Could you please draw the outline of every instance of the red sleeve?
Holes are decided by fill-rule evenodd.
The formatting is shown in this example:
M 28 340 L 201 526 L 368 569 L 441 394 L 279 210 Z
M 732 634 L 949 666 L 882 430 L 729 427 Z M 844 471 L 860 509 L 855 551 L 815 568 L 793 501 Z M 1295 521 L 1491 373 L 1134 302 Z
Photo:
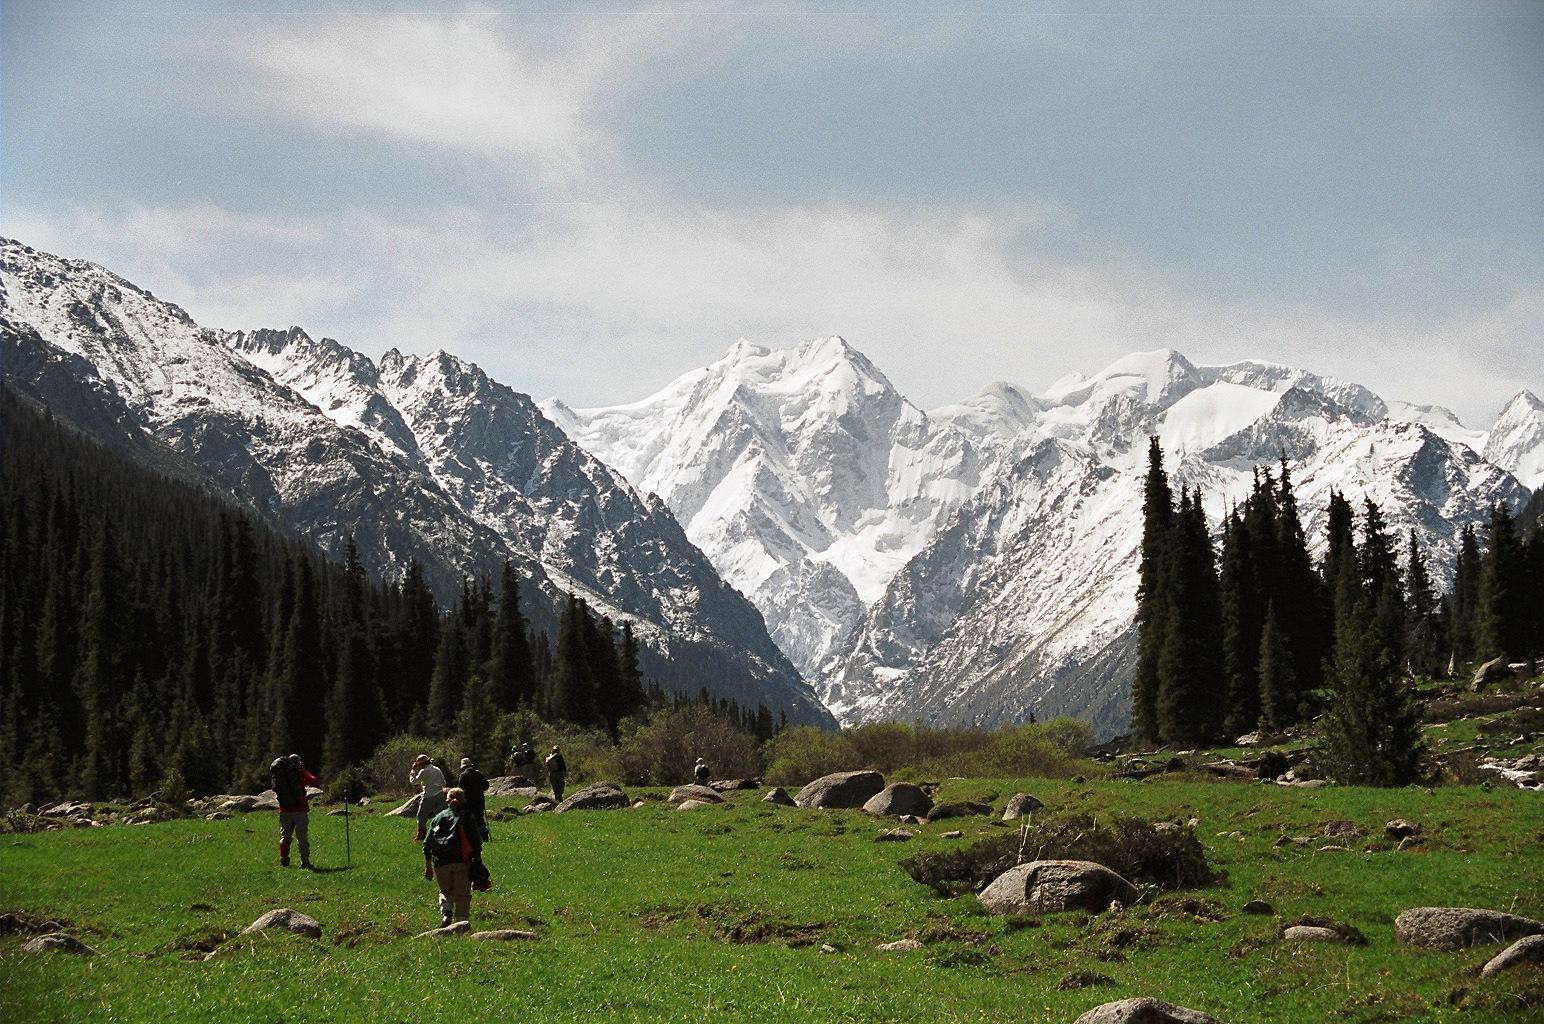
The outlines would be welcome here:
M 304 786 L 316 786 L 318 782 L 318 778 L 311 772 L 307 769 L 302 768 L 300 771 L 300 778 Z

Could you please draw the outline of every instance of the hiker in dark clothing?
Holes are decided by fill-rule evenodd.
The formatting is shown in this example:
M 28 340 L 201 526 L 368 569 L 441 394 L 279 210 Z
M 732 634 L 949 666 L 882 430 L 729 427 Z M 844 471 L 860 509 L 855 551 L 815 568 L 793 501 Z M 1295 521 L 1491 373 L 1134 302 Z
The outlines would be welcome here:
M 465 793 L 457 786 L 446 791 L 448 806 L 430 821 L 423 845 L 425 860 L 424 878 L 438 880 L 442 928 L 456 921 L 469 921 L 472 865 L 480 864 L 482 839 L 474 820 L 467 811 Z
M 270 781 L 279 805 L 280 834 L 279 849 L 281 866 L 288 867 L 290 863 L 289 853 L 292 835 L 297 840 L 302 868 L 310 869 L 308 829 L 309 805 L 306 788 L 317 784 L 318 778 L 306 769 L 298 753 L 273 760 L 270 769 Z
M 467 811 L 476 820 L 481 838 L 486 842 L 491 838 L 486 819 L 485 806 L 485 794 L 489 787 L 489 781 L 475 766 L 471 759 L 463 757 L 460 763 L 460 773 L 456 785 L 464 791 Z
M 566 771 L 566 763 L 558 746 L 554 745 L 544 763 L 548 774 L 552 789 L 554 800 L 558 802 L 562 802 Z
M 708 785 L 710 778 L 710 770 L 708 765 L 703 758 L 699 757 L 694 767 L 694 784 L 705 786 Z

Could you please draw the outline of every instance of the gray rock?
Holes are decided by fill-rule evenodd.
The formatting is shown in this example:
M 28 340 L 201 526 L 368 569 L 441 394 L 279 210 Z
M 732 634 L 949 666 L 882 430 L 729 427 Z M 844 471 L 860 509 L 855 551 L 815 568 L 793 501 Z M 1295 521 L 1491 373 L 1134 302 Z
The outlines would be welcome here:
M 405 802 L 387 813 L 387 816 L 395 816 L 409 818 L 415 818 L 417 814 L 419 803 L 421 798 L 421 794 L 415 794 Z
M 1544 964 L 1544 933 L 1523 938 L 1513 944 L 1485 964 L 1481 971 L 1482 977 L 1491 977 L 1505 970 L 1524 964 Z
M 537 792 L 536 787 L 525 776 L 498 776 L 489 779 L 489 788 L 485 795 L 492 797 L 531 797 Z
M 923 943 L 914 938 L 906 938 L 892 942 L 881 944 L 875 948 L 881 951 L 892 952 L 901 952 L 918 950 L 923 948 Z
M 794 798 L 796 805 L 803 808 L 861 808 L 870 798 L 879 793 L 885 788 L 884 778 L 877 771 L 863 770 L 851 772 L 834 773 L 815 780 L 804 786 Z
M 1138 890 L 1119 874 L 1095 862 L 1072 860 L 1043 860 L 1015 866 L 999 876 L 977 896 L 984 908 L 994 914 L 1043 913 L 1080 909 L 1095 913 L 1105 911 L 1115 900 L 1127 905 L 1135 903 L 1139 896 Z
M 920 787 L 910 783 L 901 782 L 890 785 L 867 800 L 862 806 L 862 810 L 874 815 L 886 817 L 911 816 L 926 816 L 932 809 L 933 801 Z
M 315 919 L 291 909 L 283 908 L 267 912 L 242 931 L 242 935 L 267 930 L 282 930 L 318 939 L 322 932 L 322 925 Z
M 760 784 L 760 779 L 736 779 L 713 780 L 708 783 L 708 787 L 720 793 L 725 792 L 757 789 Z
M 1274 913 L 1274 908 L 1265 900 L 1254 899 L 1247 902 L 1242 908 L 1242 913 L 1257 915 L 1269 915 Z
M 1421 826 L 1402 819 L 1395 819 L 1388 822 L 1385 827 L 1386 835 L 1391 839 L 1399 840 L 1418 835 L 1422 831 Z
M 911 840 L 915 834 L 907 829 L 901 828 L 895 828 L 876 837 L 875 841 L 882 842 L 902 842 Z
M 1301 942 L 1343 942 L 1343 936 L 1333 929 L 1313 926 L 1295 926 L 1284 929 L 1283 938 L 1288 941 Z
M 1485 663 L 1478 668 L 1471 681 L 1470 690 L 1475 693 L 1482 690 L 1488 685 L 1506 678 L 1512 673 L 1504 656 L 1498 657 Z
M 1396 935 L 1400 942 L 1428 949 L 1453 950 L 1544 933 L 1544 924 L 1530 919 L 1483 909 L 1439 907 L 1424 907 L 1406 910 L 1396 917 Z
M 953 830 L 947 832 L 941 833 L 941 838 L 960 838 L 963 836 L 963 832 L 959 830 Z
M 1088 1011 L 1078 1017 L 1074 1024 L 1222 1024 L 1215 1018 L 1202 1012 L 1177 1006 L 1149 997 L 1136 997 L 1103 1004 Z
M 575 810 L 619 809 L 630 807 L 632 801 L 618 786 L 609 782 L 598 782 L 582 789 L 565 799 L 553 809 L 558 813 Z
M 724 797 L 716 790 L 707 786 L 690 784 L 675 787 L 666 800 L 672 804 L 680 804 L 687 801 L 696 801 L 700 803 L 722 803 L 726 802 Z
M 473 933 L 469 936 L 472 940 L 487 941 L 536 941 L 539 937 L 535 932 L 511 929 L 498 929 Z M 457 924 L 466 924 L 466 922 L 457 922 Z
M 60 933 L 44 934 L 28 942 L 22 947 L 24 952 L 32 953 L 51 952 L 65 952 L 89 956 L 96 955 L 96 951 L 71 935 Z
M 470 932 L 470 925 L 468 921 L 457 921 L 445 927 L 433 929 L 414 935 L 414 939 L 441 938 L 466 934 Z
M 679 811 L 686 811 L 723 805 L 722 801 L 716 803 L 698 799 L 687 799 L 678 804 L 675 808 Z
M 781 806 L 796 806 L 793 798 L 789 796 L 785 789 L 780 786 L 772 788 L 762 799 L 761 801 Z
M 1044 807 L 1043 801 L 1030 794 L 1020 792 L 1010 798 L 1002 816 L 1003 821 L 1015 820 L 1031 813 Z
M 225 820 L 231 820 L 233 816 L 229 813 L 221 811 L 214 811 L 205 815 L 206 820 L 214 821 Z

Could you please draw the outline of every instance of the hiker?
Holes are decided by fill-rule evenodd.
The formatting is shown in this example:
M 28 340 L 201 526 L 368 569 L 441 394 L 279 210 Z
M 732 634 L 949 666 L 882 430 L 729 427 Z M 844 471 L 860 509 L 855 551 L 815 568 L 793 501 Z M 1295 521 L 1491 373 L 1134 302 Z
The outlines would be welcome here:
M 467 811 L 475 819 L 482 840 L 487 841 L 491 838 L 485 811 L 485 795 L 489 787 L 489 782 L 485 775 L 478 770 L 470 758 L 463 757 L 460 762 L 460 772 L 456 785 L 464 792 Z
M 554 745 L 549 756 L 544 760 L 555 802 L 562 802 L 563 792 L 566 775 L 566 764 L 558 745 Z
M 279 843 L 280 865 L 287 868 L 290 864 L 289 852 L 292 836 L 298 839 L 301 867 L 309 870 L 314 866 L 310 863 L 308 829 L 309 805 L 306 788 L 317 784 L 318 778 L 304 767 L 300 754 L 277 757 L 270 766 L 270 781 L 279 805 L 280 838 Z
M 466 794 L 457 786 L 444 791 L 448 806 L 431 820 L 423 844 L 425 863 L 424 878 L 438 881 L 441 927 L 446 927 L 456 921 L 468 921 L 470 912 L 471 874 L 474 866 L 480 866 L 482 840 L 475 823 L 467 809 Z
M 422 788 L 417 813 L 417 828 L 414 841 L 424 840 L 428 821 L 446 808 L 445 790 L 446 780 L 442 770 L 433 763 L 427 753 L 420 753 L 410 766 L 409 783 Z
M 699 757 L 696 762 L 693 773 L 694 780 L 695 784 L 704 786 L 708 785 L 710 777 L 710 770 L 708 765 L 703 758 Z

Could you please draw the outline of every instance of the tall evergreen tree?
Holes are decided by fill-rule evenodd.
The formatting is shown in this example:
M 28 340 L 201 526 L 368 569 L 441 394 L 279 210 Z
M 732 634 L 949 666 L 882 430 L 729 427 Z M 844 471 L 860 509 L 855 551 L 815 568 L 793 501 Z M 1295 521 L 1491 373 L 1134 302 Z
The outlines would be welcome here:
M 1276 495 L 1278 511 L 1277 526 L 1278 561 L 1272 599 L 1275 603 L 1278 622 L 1284 633 L 1287 645 L 1295 660 L 1293 675 L 1299 687 L 1297 702 L 1299 720 L 1305 720 L 1312 712 L 1312 692 L 1322 686 L 1324 663 L 1330 647 L 1322 614 L 1323 586 L 1314 570 L 1308 550 L 1287 462 L 1282 459 Z
M 1438 617 L 1438 599 L 1415 530 L 1411 529 L 1408 538 L 1406 581 L 1408 594 L 1408 609 L 1405 646 L 1411 671 L 1420 675 L 1430 677 L 1438 675 L 1442 670 L 1442 645 Z
M 1138 658 L 1132 686 L 1132 727 L 1136 736 L 1155 740 L 1159 734 L 1157 706 L 1159 683 L 1159 661 L 1166 641 L 1169 600 L 1164 588 L 1167 544 L 1174 520 L 1173 496 L 1163 464 L 1163 454 L 1159 438 L 1155 435 L 1149 438 L 1148 469 L 1144 483 L 1142 552 L 1137 600 Z
M 1199 491 L 1193 495 L 1184 489 L 1176 512 L 1165 565 L 1169 623 L 1159 660 L 1156 708 L 1160 738 L 1167 742 L 1189 745 L 1209 742 L 1220 737 L 1227 697 L 1222 660 L 1222 618 L 1219 585 L 1211 543 Z
M 76 687 L 86 714 L 81 789 L 92 799 L 115 797 L 126 791 L 126 771 L 121 702 L 129 684 L 125 654 L 127 642 L 121 631 L 123 619 L 119 605 L 126 595 L 114 530 L 104 521 L 93 547 L 80 633 L 83 650 Z
M 497 609 L 493 624 L 491 655 L 488 672 L 491 701 L 500 710 L 511 711 L 519 707 L 531 707 L 535 694 L 534 668 L 527 632 L 527 624 L 520 607 L 518 575 L 512 563 L 506 561 L 501 577 Z
M 448 736 L 455 726 L 467 681 L 471 673 L 471 659 L 459 615 L 446 622 L 440 633 L 440 640 L 425 710 L 424 726 L 432 736 Z
M 1220 580 L 1223 623 L 1223 663 L 1228 689 L 1228 712 L 1224 724 L 1227 732 L 1235 736 L 1255 729 L 1260 717 L 1260 654 L 1265 615 L 1251 532 L 1235 507 L 1226 519 Z
M 1280 729 L 1298 720 L 1301 686 L 1295 676 L 1296 662 L 1285 632 L 1280 626 L 1273 602 L 1268 608 L 1261 636 L 1259 663 L 1260 687 L 1260 724 L 1269 730 Z
M 1346 784 L 1382 786 L 1405 785 L 1418 779 L 1423 752 L 1419 713 L 1406 686 L 1400 680 L 1391 653 L 1379 637 L 1366 599 L 1348 598 L 1339 611 L 1331 679 L 1333 693 L 1330 706 L 1320 725 L 1323 750 L 1319 762 L 1336 780 Z
M 1515 521 L 1505 505 L 1498 503 L 1491 510 L 1487 548 L 1483 560 L 1476 614 L 1479 657 L 1487 659 L 1497 657 L 1522 658 L 1530 655 L 1530 611 L 1524 606 L 1529 592 L 1525 551 L 1517 533 Z
M 1476 615 L 1479 602 L 1480 581 L 1483 570 L 1483 560 L 1473 524 L 1466 524 L 1461 530 L 1459 555 L 1456 562 L 1454 584 L 1448 601 L 1450 633 L 1449 644 L 1454 662 L 1461 664 L 1475 659 L 1477 646 Z

